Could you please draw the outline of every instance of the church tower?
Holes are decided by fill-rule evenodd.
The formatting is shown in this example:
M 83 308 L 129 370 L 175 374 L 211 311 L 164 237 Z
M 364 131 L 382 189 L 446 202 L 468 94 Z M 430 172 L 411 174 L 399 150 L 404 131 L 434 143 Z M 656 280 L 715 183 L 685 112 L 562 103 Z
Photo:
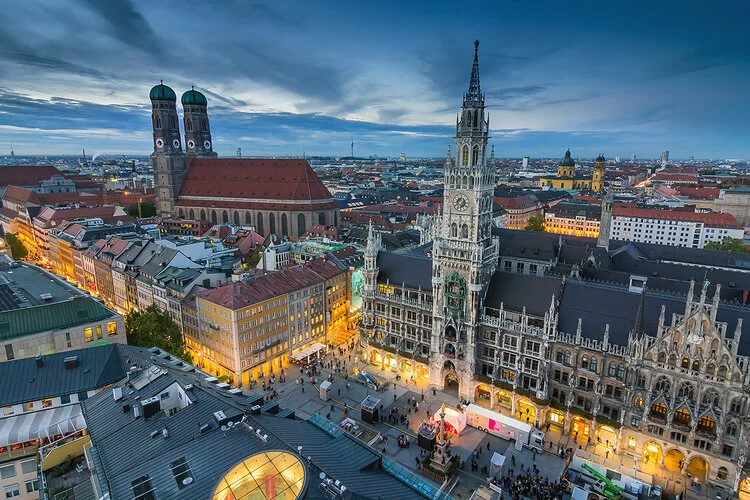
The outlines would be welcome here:
M 571 153 L 569 149 L 568 149 L 565 154 L 558 167 L 558 177 L 575 177 L 575 161 L 571 157 Z
M 597 246 L 608 250 L 610 236 L 612 215 L 614 203 L 614 197 L 611 187 L 609 192 L 605 194 L 602 203 L 602 208 Z
M 176 104 L 176 94 L 171 88 L 161 83 L 150 90 L 150 98 L 152 105 L 152 119 L 154 146 L 152 161 L 154 176 L 157 216 L 162 217 L 170 217 L 175 215 L 175 204 L 187 172 L 186 157 L 182 149 Z
M 491 234 L 492 200 L 495 182 L 495 168 L 486 159 L 489 127 L 489 119 L 485 111 L 485 98 L 480 86 L 478 55 L 479 41 L 475 41 L 474 61 L 468 89 L 463 98 L 463 105 L 456 124 L 456 159 L 448 155 L 444 169 L 444 198 L 441 224 L 433 245 L 433 328 L 431 342 L 430 383 L 449 391 L 454 390 L 457 383 L 459 396 L 470 400 L 472 391 L 471 383 L 474 373 L 475 343 L 487 286 L 495 270 L 498 256 L 498 241 Z
M 606 160 L 602 154 L 600 154 L 595 161 L 594 169 L 592 179 L 592 185 L 591 190 L 595 192 L 601 192 L 603 185 L 604 176 L 606 167 Z
M 207 110 L 207 98 L 201 93 L 193 88 L 182 95 L 181 102 L 183 106 L 184 116 L 185 141 L 187 152 L 190 157 L 217 157 L 212 148 L 213 146 L 211 138 L 210 127 Z

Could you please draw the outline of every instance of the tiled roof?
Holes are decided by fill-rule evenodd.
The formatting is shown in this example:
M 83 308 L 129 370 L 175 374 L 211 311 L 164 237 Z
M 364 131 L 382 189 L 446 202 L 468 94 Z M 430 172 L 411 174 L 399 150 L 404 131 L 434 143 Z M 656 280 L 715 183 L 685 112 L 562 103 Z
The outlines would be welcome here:
M 196 196 L 206 197 L 241 198 L 267 200 L 271 202 L 298 201 L 332 201 L 332 196 L 305 159 L 240 159 L 218 158 L 197 158 L 192 161 L 186 178 L 182 186 L 180 197 Z
M 652 182 L 657 181 L 674 181 L 695 182 L 697 178 L 697 174 L 667 173 L 662 172 L 655 175 L 650 179 Z
M 39 197 L 35 192 L 29 189 L 11 185 L 9 185 L 3 195 L 3 200 L 7 200 L 15 203 L 22 204 L 28 203 L 37 205 L 41 204 Z M 0 174 L 4 174 L 2 170 L 0 170 Z
M 507 210 L 511 210 L 529 207 L 535 204 L 533 201 L 527 194 L 523 196 L 510 198 L 500 197 L 494 197 L 493 200 L 498 205 Z
M 693 188 L 680 186 L 675 188 L 679 196 L 684 196 L 690 199 L 697 199 L 712 200 L 718 198 L 721 190 L 718 188 Z
M 55 167 L 51 166 L 2 166 L 0 169 L 0 186 L 36 186 L 41 182 L 47 180 L 56 175 L 61 175 L 60 171 Z
M 45 229 L 51 228 L 57 226 L 62 220 L 70 220 L 86 218 L 102 218 L 107 223 L 115 222 L 116 220 L 131 221 L 134 219 L 128 216 L 121 207 L 113 205 L 102 205 L 100 206 L 61 209 L 53 207 L 45 207 L 33 221 L 35 226 Z
M 740 229 L 742 227 L 732 214 L 687 212 L 672 210 L 642 209 L 626 205 L 616 204 L 613 210 L 613 216 L 618 217 L 628 217 L 648 219 L 669 220 L 691 222 L 701 222 L 708 226 L 717 227 L 735 228 Z

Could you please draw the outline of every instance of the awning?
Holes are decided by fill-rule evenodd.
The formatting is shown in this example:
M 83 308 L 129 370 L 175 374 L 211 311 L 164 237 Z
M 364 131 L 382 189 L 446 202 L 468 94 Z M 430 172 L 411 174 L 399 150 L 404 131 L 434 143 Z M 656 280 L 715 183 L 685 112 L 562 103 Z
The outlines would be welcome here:
M 65 434 L 80 431 L 86 427 L 81 408 L 79 404 L 74 404 L 55 408 L 27 413 L 0 419 L 0 446 L 4 447 L 29 441 L 53 436 L 57 434 Z
M 297 361 L 302 361 L 310 356 L 315 354 L 321 350 L 326 348 L 325 344 L 319 343 L 315 343 L 307 348 L 292 356 L 293 359 Z

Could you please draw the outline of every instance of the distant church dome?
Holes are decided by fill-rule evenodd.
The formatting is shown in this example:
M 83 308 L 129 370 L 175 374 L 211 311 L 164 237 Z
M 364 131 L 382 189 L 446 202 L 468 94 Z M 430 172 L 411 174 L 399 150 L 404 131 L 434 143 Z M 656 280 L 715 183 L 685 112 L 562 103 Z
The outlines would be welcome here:
M 606 160 L 602 153 L 596 158 L 596 162 L 606 163 Z
M 182 95 L 181 102 L 184 105 L 200 105 L 207 106 L 207 100 L 205 96 L 201 92 L 197 91 L 193 88 Z
M 161 83 L 152 88 L 150 92 L 150 98 L 152 101 L 157 100 L 164 100 L 169 101 L 176 102 L 176 95 L 174 91 L 169 87 Z
M 569 166 L 573 167 L 575 166 L 575 162 L 571 157 L 571 155 L 570 150 L 566 150 L 565 156 L 562 160 L 560 164 L 560 166 Z

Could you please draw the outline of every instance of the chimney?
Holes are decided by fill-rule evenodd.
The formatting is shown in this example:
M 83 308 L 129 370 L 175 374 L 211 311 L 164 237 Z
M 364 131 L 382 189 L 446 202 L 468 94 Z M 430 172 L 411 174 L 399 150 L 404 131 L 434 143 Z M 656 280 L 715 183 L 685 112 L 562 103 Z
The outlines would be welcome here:
M 64 363 L 65 369 L 71 369 L 75 368 L 78 364 L 78 357 L 76 356 L 72 356 L 64 358 Z
M 41 353 L 37 353 L 36 358 L 36 365 L 39 369 L 40 368 L 44 365 L 44 362 Z

